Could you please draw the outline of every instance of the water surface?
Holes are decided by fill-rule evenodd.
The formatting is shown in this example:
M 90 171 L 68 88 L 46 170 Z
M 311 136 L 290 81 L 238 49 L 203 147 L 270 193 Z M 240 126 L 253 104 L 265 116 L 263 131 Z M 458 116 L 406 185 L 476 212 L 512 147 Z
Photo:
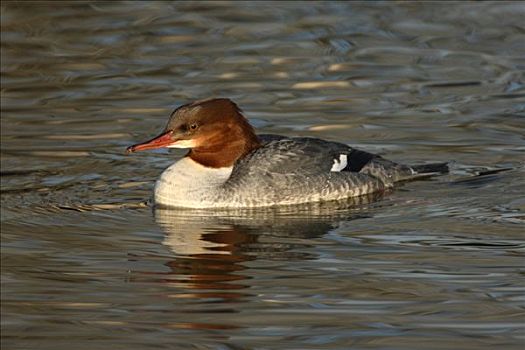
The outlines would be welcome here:
M 1 226 L 2 230 L 2 348 L 9 349 L 356 349 L 522 349 L 525 341 L 524 225 L 525 147 L 525 5 L 520 2 L 441 3 L 295 2 L 81 2 L 2 2 Z M 239 104 L 260 132 L 318 137 L 347 143 L 407 163 L 451 161 L 451 174 L 406 184 L 381 198 L 364 198 L 346 203 L 245 211 L 154 210 L 147 202 L 159 173 L 184 152 L 162 150 L 126 156 L 124 147 L 158 134 L 174 106 L 211 96 L 230 97 Z

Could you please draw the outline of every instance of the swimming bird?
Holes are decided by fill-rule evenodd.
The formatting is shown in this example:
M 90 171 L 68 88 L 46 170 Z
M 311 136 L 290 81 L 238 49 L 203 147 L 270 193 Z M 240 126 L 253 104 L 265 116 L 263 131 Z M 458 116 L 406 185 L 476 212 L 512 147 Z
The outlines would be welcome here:
M 153 197 L 156 206 L 167 207 L 206 208 L 248 208 L 298 204 L 302 203 L 332 201 L 384 191 L 393 187 L 395 183 L 419 178 L 448 171 L 446 163 L 411 166 L 395 163 L 375 154 L 354 148 L 342 143 L 307 137 L 291 137 L 268 134 L 257 135 L 237 105 L 229 99 L 218 98 L 198 101 L 180 106 L 172 113 L 166 126 L 161 134 L 148 141 L 127 147 L 127 153 L 160 148 L 182 148 L 189 149 L 188 153 L 165 170 L 156 182 Z

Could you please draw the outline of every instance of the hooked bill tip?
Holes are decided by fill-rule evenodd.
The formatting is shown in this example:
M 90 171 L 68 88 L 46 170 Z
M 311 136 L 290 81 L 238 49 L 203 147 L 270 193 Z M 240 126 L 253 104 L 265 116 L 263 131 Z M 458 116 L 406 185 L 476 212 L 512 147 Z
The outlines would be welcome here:
M 130 146 L 126 148 L 126 153 L 129 154 L 134 152 L 135 150 L 134 146 Z

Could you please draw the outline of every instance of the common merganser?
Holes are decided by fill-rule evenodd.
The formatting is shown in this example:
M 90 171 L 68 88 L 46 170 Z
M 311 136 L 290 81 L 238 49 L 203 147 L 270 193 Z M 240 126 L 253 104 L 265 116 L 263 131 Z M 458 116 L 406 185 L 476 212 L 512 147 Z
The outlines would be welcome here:
M 207 208 L 239 208 L 262 207 L 338 200 L 383 191 L 398 182 L 447 171 L 446 163 L 410 166 L 395 163 L 377 155 L 353 148 L 345 144 L 306 137 L 289 137 L 277 135 L 257 135 L 237 105 L 229 99 L 222 98 L 198 101 L 180 106 L 172 114 L 163 132 L 151 140 L 128 147 L 127 152 L 161 148 L 189 148 L 188 153 L 165 170 L 157 181 L 154 190 L 154 203 L 166 207 Z

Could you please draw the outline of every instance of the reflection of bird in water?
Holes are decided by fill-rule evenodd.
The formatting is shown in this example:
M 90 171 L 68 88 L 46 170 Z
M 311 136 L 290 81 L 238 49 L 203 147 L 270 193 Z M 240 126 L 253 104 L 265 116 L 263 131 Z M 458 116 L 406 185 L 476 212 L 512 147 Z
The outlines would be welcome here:
M 306 248 L 312 245 L 309 240 L 320 237 L 344 222 L 366 216 L 367 204 L 378 197 L 365 196 L 336 202 L 313 203 L 290 207 L 280 207 L 260 209 L 210 210 L 179 210 L 156 208 L 155 213 L 156 220 L 165 233 L 164 244 L 172 250 L 176 257 L 166 265 L 172 270 L 168 282 L 192 291 L 191 297 L 200 298 L 220 298 L 224 300 L 236 299 L 247 294 L 231 291 L 247 288 L 241 281 L 249 278 L 242 271 L 246 269 L 244 262 L 261 258 L 270 260 L 311 259 L 316 257 L 315 253 L 298 252 L 298 248 Z
M 341 201 L 318 203 L 309 203 L 300 205 L 253 209 L 233 209 L 215 210 L 155 208 L 155 216 L 157 222 L 166 234 L 164 242 L 177 256 L 184 256 L 196 258 L 206 256 L 218 256 L 246 254 L 250 252 L 250 246 L 258 242 L 257 236 L 274 236 L 278 237 L 311 238 L 319 237 L 336 227 L 338 223 L 365 216 L 366 205 L 378 198 L 377 195 L 352 198 Z M 274 251 L 275 245 L 267 248 L 267 253 Z

